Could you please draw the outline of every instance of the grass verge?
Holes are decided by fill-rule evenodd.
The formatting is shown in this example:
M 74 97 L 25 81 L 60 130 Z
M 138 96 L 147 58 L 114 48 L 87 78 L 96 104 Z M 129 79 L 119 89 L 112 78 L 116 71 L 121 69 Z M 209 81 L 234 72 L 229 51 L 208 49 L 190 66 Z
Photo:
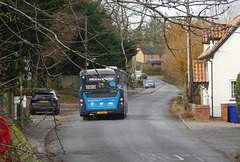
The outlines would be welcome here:
M 78 90 L 68 89 L 62 89 L 64 90 L 60 90 L 59 89 L 58 94 L 60 97 L 60 102 L 63 103 L 78 103 L 79 97 Z
M 179 120 L 186 119 L 194 119 L 194 116 L 191 110 L 186 110 L 184 106 L 184 102 L 182 96 L 179 96 L 171 100 L 170 105 L 170 111 L 173 115 L 174 116 Z

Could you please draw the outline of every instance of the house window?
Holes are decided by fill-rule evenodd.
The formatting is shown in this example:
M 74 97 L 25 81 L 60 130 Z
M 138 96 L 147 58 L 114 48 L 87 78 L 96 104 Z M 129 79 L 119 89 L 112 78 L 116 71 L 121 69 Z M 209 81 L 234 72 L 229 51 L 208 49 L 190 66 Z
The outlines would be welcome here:
M 235 100 L 235 90 L 236 84 L 236 80 L 230 80 L 230 100 Z
M 149 54 L 148 57 L 149 58 L 153 58 L 154 57 L 153 54 Z

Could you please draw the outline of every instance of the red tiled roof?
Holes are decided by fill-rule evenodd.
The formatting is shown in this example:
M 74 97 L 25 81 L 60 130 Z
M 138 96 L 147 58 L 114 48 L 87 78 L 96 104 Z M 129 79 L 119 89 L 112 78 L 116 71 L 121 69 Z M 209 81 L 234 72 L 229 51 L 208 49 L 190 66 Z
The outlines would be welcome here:
M 222 25 L 214 25 L 210 26 L 210 29 L 203 31 L 203 38 L 202 42 L 205 43 L 210 43 L 210 40 L 220 40 L 222 37 L 223 36 L 226 34 L 228 27 L 228 26 L 224 24 Z
M 226 24 L 224 29 L 221 25 L 215 28 L 214 27 L 212 28 L 216 30 L 214 32 L 214 30 L 209 32 L 208 31 L 208 35 L 203 35 L 203 43 L 207 43 L 205 42 L 212 40 L 216 40 L 220 39 L 211 49 L 209 48 L 196 59 L 203 59 L 210 55 L 221 43 L 222 42 L 226 39 L 229 34 L 232 34 L 232 32 L 234 28 L 240 20 L 240 15 L 239 15 L 227 25 Z
M 203 83 L 207 82 L 206 77 L 206 65 L 207 61 L 201 60 L 194 60 L 193 63 L 193 82 L 202 83 Z

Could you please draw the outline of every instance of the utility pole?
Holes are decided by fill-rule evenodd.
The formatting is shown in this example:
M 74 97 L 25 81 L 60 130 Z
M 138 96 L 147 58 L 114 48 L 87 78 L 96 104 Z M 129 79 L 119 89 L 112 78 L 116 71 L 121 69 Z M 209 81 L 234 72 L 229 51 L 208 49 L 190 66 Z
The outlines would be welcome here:
M 191 24 L 190 9 L 189 4 L 189 0 L 186 0 L 186 4 L 187 16 L 187 22 L 189 26 L 188 25 L 187 34 L 187 48 L 188 64 L 188 98 L 190 103 L 192 103 L 192 99 L 193 87 L 193 73 L 192 64 L 191 47 L 191 29 L 190 31 Z
M 134 79 L 136 79 L 135 73 L 136 69 L 136 65 L 135 67 L 136 61 L 136 56 L 133 56 L 132 59 L 132 74 L 134 75 Z
M 85 41 L 84 45 L 85 53 L 84 51 L 85 55 L 85 70 L 87 70 L 88 63 L 87 60 L 87 34 L 88 28 L 87 27 L 88 23 L 87 25 L 88 21 L 87 15 L 85 15 L 85 38 L 84 36 Z
M 23 110 L 22 101 L 23 103 L 22 90 L 23 90 L 22 83 L 22 77 L 19 78 L 20 82 L 20 105 L 21 119 L 21 126 L 23 127 L 24 122 L 23 119 L 24 115 L 22 114 L 24 113 Z

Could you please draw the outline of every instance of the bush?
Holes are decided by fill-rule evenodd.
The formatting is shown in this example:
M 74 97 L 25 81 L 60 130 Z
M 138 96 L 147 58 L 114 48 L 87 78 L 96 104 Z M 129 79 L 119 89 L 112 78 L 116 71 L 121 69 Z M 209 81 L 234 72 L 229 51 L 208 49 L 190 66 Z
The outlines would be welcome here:
M 150 64 L 144 64 L 143 67 L 143 72 L 147 74 L 148 75 L 161 75 L 162 74 L 162 70 L 160 66 L 153 66 Z
M 61 89 L 63 90 L 58 90 L 57 93 L 59 94 L 63 94 L 76 97 L 79 97 L 79 90 L 77 89 L 78 90 L 72 89 Z
M 138 86 L 143 87 L 143 81 L 142 80 L 138 80 Z
M 74 89 L 64 89 L 57 91 L 57 92 L 60 97 L 60 102 L 63 103 L 78 103 L 79 97 L 79 91 Z
M 176 102 L 174 103 L 181 104 L 183 103 L 183 99 L 181 95 L 180 95 L 176 97 L 174 101 Z
M 238 113 L 239 115 L 240 113 L 240 72 L 237 77 L 235 91 L 235 96 L 236 102 Z

